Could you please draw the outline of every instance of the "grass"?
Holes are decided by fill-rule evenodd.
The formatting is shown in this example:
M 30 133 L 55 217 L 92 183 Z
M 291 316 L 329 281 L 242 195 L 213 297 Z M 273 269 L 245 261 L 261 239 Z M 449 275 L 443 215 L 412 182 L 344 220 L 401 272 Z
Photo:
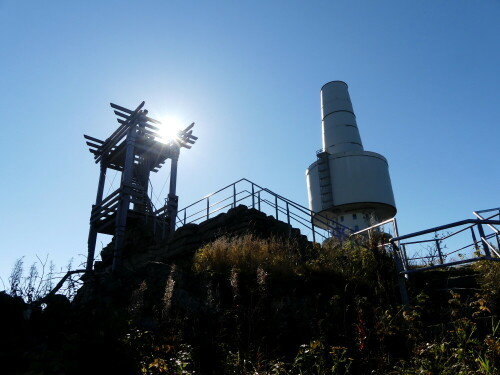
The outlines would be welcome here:
M 193 264 L 194 271 L 198 273 L 205 272 L 222 275 L 227 274 L 236 269 L 240 272 L 249 274 L 257 272 L 257 269 L 262 269 L 269 273 L 284 275 L 300 272 L 302 265 L 301 252 L 296 242 L 274 238 L 268 239 L 260 239 L 251 234 L 247 234 L 236 237 L 221 237 L 209 244 L 205 246 L 196 253 Z
M 204 246 L 190 259 L 178 259 L 175 264 L 153 263 L 131 276 L 131 280 L 120 280 L 114 296 L 98 287 L 95 305 L 67 312 L 64 319 L 52 320 L 45 312 L 40 312 L 42 318 L 59 329 L 56 334 L 44 332 L 51 341 L 51 350 L 42 352 L 19 351 L 19 357 L 30 359 L 16 362 L 20 373 L 42 373 L 46 363 L 52 363 L 51 371 L 61 373 L 88 373 L 91 362 L 74 355 L 85 351 L 106 361 L 109 371 L 127 374 L 218 374 L 266 375 L 297 374 L 304 375 L 341 374 L 498 374 L 500 359 L 500 325 L 495 304 L 499 293 L 498 266 L 479 262 L 476 266 L 483 290 L 469 300 L 455 292 L 440 300 L 432 300 L 423 292 L 414 297 L 411 311 L 405 311 L 400 304 L 392 257 L 379 246 L 385 236 L 365 242 L 329 241 L 323 244 L 299 245 L 296 241 L 277 238 L 261 238 L 248 234 L 234 237 L 222 237 Z M 437 324 L 430 325 L 428 316 L 448 317 Z

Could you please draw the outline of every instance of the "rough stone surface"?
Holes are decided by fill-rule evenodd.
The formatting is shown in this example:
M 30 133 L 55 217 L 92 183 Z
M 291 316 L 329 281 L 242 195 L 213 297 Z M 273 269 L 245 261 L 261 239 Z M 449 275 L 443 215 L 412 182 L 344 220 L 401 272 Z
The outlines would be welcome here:
M 307 237 L 301 234 L 299 230 L 260 211 L 242 205 L 231 209 L 226 213 L 222 213 L 199 224 L 189 223 L 178 229 L 165 241 L 155 242 L 154 237 L 145 228 L 140 226 L 129 229 L 126 243 L 123 253 L 123 261 L 124 267 L 130 270 L 136 270 L 146 263 L 153 261 L 164 262 L 181 255 L 186 256 L 192 255 L 204 245 L 224 235 L 235 236 L 250 233 L 262 238 L 278 237 L 285 238 L 293 238 L 303 245 L 308 242 Z M 101 251 L 101 261 L 96 262 L 95 266 L 96 272 L 109 271 L 112 263 L 112 257 L 114 246 L 113 241 Z

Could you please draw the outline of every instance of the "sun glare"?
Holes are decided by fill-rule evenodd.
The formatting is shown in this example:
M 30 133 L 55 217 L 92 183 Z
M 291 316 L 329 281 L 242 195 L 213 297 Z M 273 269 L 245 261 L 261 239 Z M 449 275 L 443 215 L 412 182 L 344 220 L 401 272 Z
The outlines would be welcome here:
M 177 118 L 172 116 L 164 116 L 158 120 L 163 124 L 159 125 L 160 130 L 158 132 L 159 136 L 158 141 L 165 143 L 169 143 L 177 138 L 177 134 L 181 129 L 182 125 L 181 121 Z

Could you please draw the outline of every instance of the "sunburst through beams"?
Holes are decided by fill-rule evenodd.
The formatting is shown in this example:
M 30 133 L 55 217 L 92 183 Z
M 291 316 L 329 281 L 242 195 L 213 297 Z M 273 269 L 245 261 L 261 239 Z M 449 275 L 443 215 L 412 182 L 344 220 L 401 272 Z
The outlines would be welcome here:
M 158 134 L 159 136 L 158 141 L 167 144 L 178 139 L 178 134 L 182 127 L 182 123 L 180 119 L 174 116 L 163 116 L 159 118 L 161 125 L 158 125 L 160 129 L 159 128 Z

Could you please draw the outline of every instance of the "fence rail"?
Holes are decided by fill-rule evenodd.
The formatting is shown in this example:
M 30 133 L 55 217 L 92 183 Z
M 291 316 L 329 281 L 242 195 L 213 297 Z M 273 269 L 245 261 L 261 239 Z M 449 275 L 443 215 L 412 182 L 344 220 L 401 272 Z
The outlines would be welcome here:
M 321 242 L 333 236 L 341 237 L 353 232 L 350 228 L 317 214 L 305 207 L 282 196 L 247 179 L 243 178 L 212 193 L 178 211 L 176 222 L 176 228 L 189 223 L 197 223 L 209 219 L 217 214 L 225 212 L 239 205 L 244 205 L 258 210 L 272 216 L 276 219 L 286 222 L 293 227 L 297 228 L 313 242 Z M 313 215 L 316 222 L 325 227 L 325 230 L 312 222 Z
M 416 272 L 428 269 L 473 262 L 479 259 L 500 259 L 500 237 L 496 229 L 500 224 L 500 220 L 492 220 L 498 213 L 487 218 L 464 220 L 393 238 L 391 242 L 404 254 L 406 272 Z M 452 232 L 445 232 L 451 229 L 456 229 Z M 487 233 L 486 228 L 493 232 Z M 410 258 L 409 253 L 413 254 Z

